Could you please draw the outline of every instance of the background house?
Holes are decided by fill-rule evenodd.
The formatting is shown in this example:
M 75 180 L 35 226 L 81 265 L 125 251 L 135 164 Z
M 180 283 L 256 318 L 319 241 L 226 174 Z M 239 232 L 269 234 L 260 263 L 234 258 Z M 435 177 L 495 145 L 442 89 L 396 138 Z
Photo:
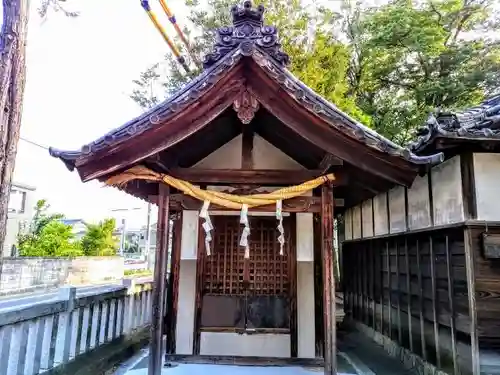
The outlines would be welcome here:
M 37 188 L 19 183 L 13 183 L 11 189 L 9 201 L 7 226 L 5 242 L 2 251 L 2 255 L 5 257 L 14 256 L 18 253 L 15 248 L 18 234 L 28 229 L 29 223 L 33 215 L 35 203 L 34 193 Z
M 72 232 L 75 236 L 75 240 L 79 240 L 83 237 L 87 230 L 86 222 L 82 219 L 62 219 L 60 220 L 63 224 L 71 226 L 72 230 Z

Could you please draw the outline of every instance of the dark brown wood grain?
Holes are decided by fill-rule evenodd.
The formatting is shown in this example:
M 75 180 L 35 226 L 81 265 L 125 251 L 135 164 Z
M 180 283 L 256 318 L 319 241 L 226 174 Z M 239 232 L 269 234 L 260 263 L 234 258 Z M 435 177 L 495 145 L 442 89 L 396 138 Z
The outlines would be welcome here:
M 462 181 L 462 189 L 463 203 L 465 214 L 465 219 L 473 219 L 477 218 L 477 205 L 476 198 L 475 177 L 473 157 L 473 153 L 465 153 L 460 156 L 460 162 Z
M 336 360 L 336 313 L 335 284 L 333 268 L 334 263 L 333 260 L 334 253 L 333 238 L 334 219 L 333 214 L 333 189 L 331 185 L 325 184 L 321 189 L 322 206 L 321 219 L 321 240 L 323 263 L 323 300 L 324 314 L 325 344 L 324 357 L 325 361 L 324 370 L 324 375 L 334 375 L 337 373 Z
M 487 226 L 483 223 L 482 225 L 469 228 L 471 254 L 473 258 L 475 299 L 476 308 L 477 330 L 478 339 L 480 347 L 491 347 L 495 348 L 500 347 L 500 261 L 496 259 L 487 259 L 482 250 L 482 241 L 484 233 L 495 235 L 500 234 L 500 228 L 493 226 Z
M 183 216 L 182 211 L 180 211 L 174 223 L 173 234 L 173 244 L 172 249 L 170 270 L 169 287 L 169 291 L 172 293 L 170 299 L 172 308 L 170 317 L 171 321 L 168 322 L 169 326 L 169 331 L 167 334 L 167 354 L 174 354 L 176 346 L 176 336 L 177 314 L 179 295 L 179 283 L 180 269 L 181 249 L 182 227 L 182 218 Z
M 254 159 L 253 155 L 254 143 L 254 133 L 251 124 L 242 124 L 243 128 L 242 141 L 242 149 L 241 168 L 243 169 L 250 170 L 254 169 Z
M 440 368 L 454 371 L 453 366 L 454 350 L 457 355 L 457 341 L 469 336 L 471 327 L 463 229 L 459 227 L 450 227 L 423 233 L 405 233 L 390 236 L 343 243 L 344 274 L 349 276 L 352 282 L 347 281 L 343 284 L 349 310 L 353 312 L 352 316 L 358 321 L 366 321 L 367 314 L 375 314 L 375 329 L 387 336 L 391 336 L 394 341 Z M 367 294 L 371 299 L 371 288 L 366 288 L 366 272 L 364 252 L 372 251 L 376 270 L 374 305 L 367 303 Z M 461 371 L 470 361 L 471 355 L 461 351 L 455 364 Z M 451 345 L 452 331 L 454 331 L 455 351 Z
M 321 210 L 321 197 L 313 197 L 301 196 L 285 200 L 282 203 L 282 211 L 291 213 L 300 212 L 319 213 Z M 203 204 L 203 202 L 191 197 L 181 194 L 173 194 L 171 198 L 171 208 L 173 211 L 190 210 L 200 210 Z M 276 212 L 276 204 L 268 205 L 249 208 L 249 211 L 266 212 Z M 233 211 L 237 210 L 228 210 L 227 208 L 214 204 L 210 204 L 210 210 Z M 343 199 L 335 199 L 335 203 L 336 207 L 343 207 L 344 203 Z
M 169 224 L 169 187 L 166 185 L 161 185 L 159 199 L 157 228 L 156 241 L 156 250 L 154 276 L 154 282 L 152 296 L 152 309 L 151 338 L 148 375 L 160 375 L 162 368 L 163 344 L 164 327 L 163 322 L 165 311 L 164 297 L 166 293 L 166 278 L 168 250 Z
M 203 183 L 211 185 L 219 185 L 246 184 L 250 183 L 265 186 L 278 186 L 298 184 L 314 179 L 323 175 L 322 170 L 277 170 L 265 169 L 261 170 L 251 169 L 213 169 L 191 168 L 171 168 L 168 173 L 176 178 L 188 181 L 192 183 Z M 340 171 L 335 173 L 335 179 L 332 185 L 339 186 L 347 184 L 348 180 L 344 173 Z

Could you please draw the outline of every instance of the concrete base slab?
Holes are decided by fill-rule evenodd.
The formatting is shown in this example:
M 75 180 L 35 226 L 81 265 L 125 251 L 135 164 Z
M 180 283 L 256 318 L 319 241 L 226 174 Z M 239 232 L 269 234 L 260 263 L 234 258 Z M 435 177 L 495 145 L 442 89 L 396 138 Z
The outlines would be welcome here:
M 176 366 L 162 369 L 162 374 L 169 375 L 310 375 L 316 373 L 320 374 L 323 373 L 323 369 L 292 367 L 279 367 L 257 366 L 244 366 L 222 365 L 200 364 L 180 364 Z M 147 368 L 129 370 L 126 375 L 147 375 Z M 339 373 L 339 375 L 352 375 L 345 373 Z
M 323 373 L 323 367 L 276 366 L 244 365 L 209 364 L 189 363 L 171 363 L 172 367 L 164 367 L 162 370 L 162 375 L 310 375 Z M 147 375 L 148 371 L 149 354 L 147 349 L 132 359 L 118 369 L 113 375 Z M 339 355 L 338 370 L 338 375 L 356 375 L 358 374 L 348 361 Z

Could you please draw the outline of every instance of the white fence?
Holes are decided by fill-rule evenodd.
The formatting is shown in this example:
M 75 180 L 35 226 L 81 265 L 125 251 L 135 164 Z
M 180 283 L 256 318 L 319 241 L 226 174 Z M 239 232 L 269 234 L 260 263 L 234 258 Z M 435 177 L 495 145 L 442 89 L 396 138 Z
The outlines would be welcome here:
M 124 285 L 105 293 L 84 295 L 76 298 L 76 287 L 62 287 L 59 292 L 59 298 L 29 306 L 16 307 L 9 311 L 4 309 L 0 314 L 0 375 L 36 375 L 68 363 L 83 354 L 119 339 L 139 328 L 149 325 L 151 318 L 151 306 L 152 282 L 148 280 L 137 283 L 133 280 L 124 280 Z

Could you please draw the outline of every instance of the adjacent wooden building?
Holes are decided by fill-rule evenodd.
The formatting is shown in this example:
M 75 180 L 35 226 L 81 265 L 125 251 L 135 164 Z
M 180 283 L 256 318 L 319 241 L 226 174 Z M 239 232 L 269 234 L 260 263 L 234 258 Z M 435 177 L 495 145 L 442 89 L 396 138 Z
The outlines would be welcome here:
M 162 336 L 167 335 L 167 353 L 171 356 L 219 356 L 303 359 L 324 358 L 325 374 L 336 374 L 335 292 L 333 238 L 334 217 L 343 213 L 346 207 L 355 207 L 396 186 L 410 187 L 418 174 L 424 174 L 443 159 L 440 152 L 420 156 L 391 142 L 354 120 L 308 88 L 288 71 L 289 56 L 281 49 L 276 28 L 264 24 L 264 7 L 253 8 L 250 1 L 232 9 L 233 24 L 219 30 L 213 52 L 206 56 L 202 73 L 163 103 L 76 151 L 51 150 L 52 155 L 61 159 L 71 171 L 76 169 L 83 181 L 127 181 L 119 185 L 126 192 L 159 206 L 150 374 L 159 374 L 162 354 Z M 198 200 L 204 191 L 230 193 L 238 197 L 275 192 L 279 189 L 322 177 L 321 183 L 300 196 L 249 209 L 248 252 L 240 240 L 247 227 L 239 223 L 246 214 L 243 206 L 229 209 L 210 199 Z M 358 265 L 347 278 L 357 289 L 346 285 L 354 317 L 358 319 L 366 315 L 367 294 L 374 282 L 358 275 L 362 267 L 369 268 L 370 260 L 367 248 L 355 249 L 363 238 L 352 236 L 345 248 L 344 269 Z M 169 218 L 174 222 L 171 280 L 165 281 Z M 200 211 L 207 200 L 212 224 L 211 241 L 207 241 L 206 219 L 200 220 Z M 385 249 L 376 243 L 375 247 L 380 260 Z M 146 174 L 130 178 L 139 166 Z M 403 193 L 396 202 L 407 202 Z M 352 231 L 359 231 L 352 220 Z M 283 240 L 278 224 L 283 225 Z
M 432 168 L 428 174 L 417 177 L 411 188 L 398 186 L 346 210 L 344 217 L 345 240 L 342 246 L 346 314 L 352 317 L 358 326 L 383 344 L 391 352 L 398 355 L 410 367 L 420 367 L 421 373 L 474 374 L 500 374 L 500 251 L 500 201 L 498 197 L 500 186 L 500 94 L 485 101 L 478 106 L 460 113 L 438 113 L 430 117 L 426 125 L 419 132 L 419 138 L 411 145 L 412 151 L 420 155 L 429 155 L 443 151 L 446 161 Z

